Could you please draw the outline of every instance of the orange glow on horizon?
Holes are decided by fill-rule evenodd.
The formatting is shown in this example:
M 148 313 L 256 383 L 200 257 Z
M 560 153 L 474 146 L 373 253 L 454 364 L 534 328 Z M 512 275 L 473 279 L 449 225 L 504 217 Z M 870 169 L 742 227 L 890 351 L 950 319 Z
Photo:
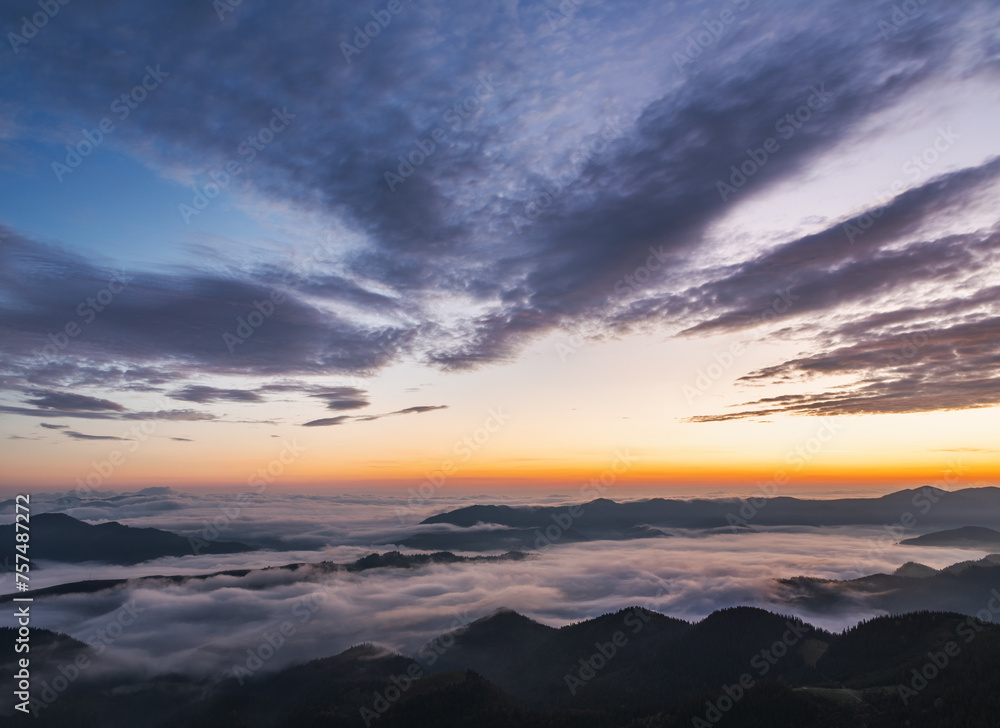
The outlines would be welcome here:
M 355 486 L 405 488 L 430 481 L 442 487 L 467 485 L 504 491 L 522 489 L 583 487 L 590 482 L 603 483 L 610 491 L 617 487 L 729 487 L 742 491 L 775 485 L 780 489 L 839 484 L 855 487 L 871 486 L 874 491 L 889 483 L 904 487 L 934 484 L 947 490 L 1000 483 L 1000 461 L 995 457 L 971 457 L 964 455 L 960 458 L 928 458 L 926 462 L 901 462 L 839 461 L 833 464 L 807 464 L 798 470 L 788 463 L 725 462 L 708 465 L 689 462 L 648 462 L 637 456 L 627 467 L 623 458 L 574 462 L 552 459 L 546 463 L 530 459 L 514 459 L 454 464 L 450 473 L 445 471 L 447 461 L 397 462 L 391 465 L 351 462 L 332 468 L 326 463 L 293 463 L 284 468 L 273 465 L 271 475 L 266 470 L 274 460 L 220 459 L 212 463 L 201 463 L 196 474 L 187 462 L 149 462 L 103 479 L 95 478 L 93 468 L 69 474 L 58 462 L 19 468 L 8 462 L 1 487 L 5 489 L 72 490 L 89 482 L 97 490 L 123 490 L 135 487 L 171 485 L 181 488 L 249 487 L 253 479 L 262 477 L 274 486 L 293 490 L 297 487 L 343 489 Z

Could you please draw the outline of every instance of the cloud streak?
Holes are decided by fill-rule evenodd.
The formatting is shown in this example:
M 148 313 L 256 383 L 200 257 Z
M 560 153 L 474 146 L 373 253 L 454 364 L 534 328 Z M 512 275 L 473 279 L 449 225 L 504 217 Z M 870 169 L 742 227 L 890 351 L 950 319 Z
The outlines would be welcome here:
M 367 422 L 394 416 L 410 414 L 421 414 L 437 410 L 447 409 L 449 405 L 436 405 L 434 406 L 418 406 L 410 407 L 395 411 L 376 415 L 354 416 L 349 416 L 343 415 L 331 418 L 322 418 L 304 423 L 303 426 L 309 427 L 336 426 L 344 424 L 350 421 Z
M 129 441 L 129 438 L 125 438 L 113 436 L 99 436 L 86 434 L 71 430 L 65 430 L 62 434 L 72 439 L 92 441 L 97 440 L 124 441 Z

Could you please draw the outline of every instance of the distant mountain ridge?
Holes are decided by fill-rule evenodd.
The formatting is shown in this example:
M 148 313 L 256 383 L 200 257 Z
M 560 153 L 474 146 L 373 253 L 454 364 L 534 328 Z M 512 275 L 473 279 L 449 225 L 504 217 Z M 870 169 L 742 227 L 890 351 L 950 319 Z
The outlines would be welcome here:
M 980 614 L 987 603 L 996 604 L 998 610 L 990 619 L 1000 620 L 1000 556 L 994 553 L 976 561 L 963 561 L 938 570 L 909 561 L 892 574 L 873 574 L 850 580 L 832 580 L 809 577 L 797 577 L 777 580 L 783 588 L 781 595 L 783 603 L 816 614 L 835 614 L 846 608 L 890 612 L 906 612 L 922 610 L 955 612 L 970 615 Z
M 493 556 L 459 556 L 446 551 L 429 554 L 404 554 L 394 551 L 382 554 L 373 553 L 347 564 L 325 561 L 312 563 L 300 562 L 278 566 L 226 570 L 202 574 L 174 575 L 154 575 L 125 579 L 90 580 L 71 582 L 29 591 L 0 595 L 0 604 L 10 601 L 16 596 L 28 596 L 35 598 L 58 595 L 95 593 L 128 585 L 180 584 L 222 576 L 244 577 L 253 574 L 280 571 L 296 572 L 300 570 L 313 569 L 321 575 L 339 572 L 355 573 L 380 568 L 394 568 L 409 569 L 434 564 L 518 561 L 530 558 L 530 554 L 514 552 Z
M 930 533 L 916 537 L 903 540 L 899 543 L 905 545 L 946 547 L 1000 552 L 1000 532 L 990 528 L 975 526 L 966 526 L 961 528 Z
M 902 490 L 881 497 L 815 500 L 781 496 L 748 500 L 732 499 L 653 499 L 619 502 L 603 498 L 580 504 L 557 506 L 472 505 L 432 516 L 420 522 L 427 529 L 397 541 L 401 545 L 425 549 L 461 549 L 472 550 L 540 548 L 549 543 L 564 543 L 604 539 L 619 540 L 670 536 L 669 529 L 723 530 L 736 533 L 767 527 L 788 526 L 903 525 L 908 528 L 955 527 L 973 524 L 1000 526 L 1000 488 L 989 487 L 947 491 L 929 486 L 923 488 Z M 505 527 L 500 529 L 474 528 L 481 524 Z M 445 525 L 463 529 L 445 531 L 434 527 Z
M 131 565 L 163 557 L 178 557 L 195 555 L 189 539 L 171 532 L 153 528 L 127 526 L 114 521 L 93 525 L 61 513 L 41 513 L 32 516 L 29 523 L 31 537 L 30 558 L 71 563 L 97 561 L 120 565 Z M 199 554 L 229 554 L 255 551 L 254 547 L 238 542 L 217 541 L 199 545 Z M 0 525 L 0 529 L 0 559 L 8 556 L 14 564 L 13 553 L 6 544 L 14 544 L 15 524 Z

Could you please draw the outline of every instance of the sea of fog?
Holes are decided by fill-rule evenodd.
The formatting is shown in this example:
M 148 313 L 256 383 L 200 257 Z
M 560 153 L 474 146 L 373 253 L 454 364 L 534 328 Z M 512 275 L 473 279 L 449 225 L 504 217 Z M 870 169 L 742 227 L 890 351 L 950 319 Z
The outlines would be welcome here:
M 505 606 L 556 627 L 636 604 L 685 620 L 698 620 L 723 606 L 754 605 L 799 617 L 834 631 L 876 614 L 861 609 L 833 616 L 812 614 L 787 606 L 779 579 L 801 575 L 829 579 L 848 579 L 872 573 L 887 573 L 912 560 L 937 568 L 983 556 L 979 552 L 898 545 L 899 533 L 881 527 L 791 528 L 736 534 L 674 530 L 671 538 L 554 544 L 521 561 L 442 564 L 413 569 L 382 569 L 326 575 L 310 570 L 266 572 L 245 577 L 222 576 L 176 584 L 161 582 L 132 584 L 116 591 L 52 597 L 36 602 L 33 623 L 91 642 L 128 603 L 136 616 L 108 646 L 107 669 L 127 669 L 155 675 L 176 671 L 211 678 L 223 676 L 286 622 L 294 627 L 267 665 L 268 670 L 336 653 L 361 642 L 375 642 L 411 655 L 430 638 Z M 231 494 L 196 494 L 156 487 L 113 501 L 96 497 L 79 504 L 36 495 L 35 512 L 58 510 L 91 522 L 111 520 L 222 540 L 271 543 L 275 550 L 229 555 L 168 558 L 127 567 L 96 563 L 71 565 L 40 562 L 31 582 L 35 588 L 82 580 L 199 573 L 317 561 L 349 562 L 370 553 L 397 549 L 391 542 L 413 532 L 424 516 L 477 502 L 499 502 L 482 496 L 442 494 L 414 509 L 397 495 L 377 495 L 264 493 L 247 502 Z M 12 577 L 5 572 L 0 592 L 11 591 Z M 532 500 L 539 503 L 564 502 L 562 495 Z M 503 499 L 512 504 L 530 500 L 521 494 Z

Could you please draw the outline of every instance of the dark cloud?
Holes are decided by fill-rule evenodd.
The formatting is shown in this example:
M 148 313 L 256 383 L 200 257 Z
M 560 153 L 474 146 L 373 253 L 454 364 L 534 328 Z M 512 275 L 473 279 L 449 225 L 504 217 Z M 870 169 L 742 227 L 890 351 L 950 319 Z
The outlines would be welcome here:
M 367 392 L 354 387 L 335 387 L 312 393 L 311 397 L 322 399 L 330 410 L 339 411 L 358 409 L 368 406 Z
M 390 414 L 400 414 L 423 413 L 425 412 L 448 408 L 448 405 L 438 405 L 436 406 L 417 406 L 406 408 Z
M 115 436 L 99 436 L 86 434 L 70 430 L 65 430 L 62 434 L 72 439 L 85 440 L 100 440 L 123 441 L 129 441 L 129 439 Z
M 245 279 L 214 277 L 195 272 L 185 275 L 135 274 L 115 300 L 87 324 L 74 313 L 78 304 L 96 292 L 113 274 L 95 268 L 82 258 L 14 236 L 0 243 L 0 283 L 12 304 L 0 313 L 0 329 L 5 341 L 4 362 L 8 380 L 28 381 L 40 368 L 61 381 L 88 375 L 126 357 L 137 368 L 148 372 L 169 359 L 169 376 L 152 379 L 159 384 L 196 371 L 243 374 L 328 373 L 373 371 L 390 359 L 392 353 L 405 339 L 400 328 L 359 326 L 307 304 L 290 292 L 257 329 L 240 329 L 240 323 L 254 310 L 254 302 L 266 301 L 275 290 L 248 274 Z M 70 320 L 83 329 L 61 349 L 49 340 L 48 333 L 62 330 Z M 209 396 L 232 398 L 241 395 L 191 386 L 177 393 L 191 402 Z M 53 361 L 62 365 L 57 372 L 50 369 Z
M 37 409 L 4 405 L 0 405 L 0 412 L 17 415 L 39 417 L 63 417 L 85 419 L 115 419 L 119 417 L 114 414 L 103 412 L 71 411 L 56 411 L 48 409 Z
M 781 395 L 747 402 L 740 411 L 692 417 L 694 423 L 761 417 L 783 412 L 816 415 L 916 412 L 982 407 L 1000 403 L 1000 380 L 995 373 L 1000 350 L 995 342 L 1000 311 L 1000 288 L 976 281 L 991 281 L 1000 245 L 1000 228 L 930 238 L 920 237 L 918 232 L 947 213 L 958 214 L 983 198 L 1000 177 L 1000 158 L 980 166 L 938 177 L 867 212 L 866 229 L 849 236 L 845 226 L 858 224 L 859 218 L 835 224 L 818 233 L 799 238 L 730 269 L 713 281 L 674 297 L 659 315 L 669 307 L 678 320 L 701 319 L 684 330 L 687 335 L 754 329 L 772 321 L 798 321 L 811 336 L 810 344 L 816 352 L 747 374 L 738 381 L 746 384 L 787 383 L 830 375 L 854 375 L 855 382 L 814 394 Z M 936 291 L 933 297 L 914 296 L 908 306 L 898 301 L 923 287 Z M 858 308 L 835 319 L 824 318 L 832 313 L 849 311 L 852 305 Z M 949 297 L 940 292 L 962 292 L 966 295 Z
M 27 399 L 27 403 L 36 407 L 56 410 L 77 411 L 106 411 L 125 412 L 125 407 L 111 401 L 80 394 L 50 391 L 35 392 Z
M 263 400 L 257 392 L 245 390 L 224 389 L 203 385 L 189 385 L 181 390 L 170 394 L 170 398 L 203 404 L 218 401 L 241 402 L 259 402 Z
M 324 387 L 305 383 L 287 382 L 265 385 L 253 390 L 220 388 L 206 385 L 189 385 L 169 395 L 172 399 L 207 404 L 216 402 L 259 403 L 266 401 L 268 396 L 278 394 L 302 394 L 324 401 L 328 409 L 336 411 L 359 409 L 369 405 L 366 390 L 350 386 L 332 387 Z
M 374 415 L 356 416 L 343 415 L 331 418 L 327 418 L 315 420 L 308 422 L 303 425 L 308 427 L 341 425 L 349 421 L 372 421 L 388 417 L 409 414 L 419 414 L 442 409 L 448 408 L 448 405 L 438 405 L 436 406 L 415 406 L 387 413 Z
M 61 429 L 65 429 L 69 426 L 64 425 L 45 423 L 40 423 L 40 427 L 47 429 L 57 430 Z
M 360 421 L 366 421 L 378 419 L 391 416 L 410 414 L 419 414 L 442 409 L 448 408 L 448 405 L 438 405 L 436 406 L 418 406 L 410 407 L 384 414 L 358 417 L 356 419 Z
M 823 89 L 830 97 L 761 170 L 741 193 L 750 196 L 808 167 L 810 162 L 853 131 L 857 123 L 928 79 L 932 57 L 946 64 L 951 51 L 943 44 L 946 32 L 925 27 L 918 34 L 922 36 L 921 61 L 909 57 L 913 48 L 873 44 L 849 31 L 833 38 L 784 37 L 781 33 L 727 62 L 701 64 L 678 90 L 649 105 L 629 132 L 582 168 L 580 178 L 523 235 L 530 239 L 531 253 L 501 260 L 511 270 L 497 278 L 507 280 L 516 273 L 521 283 L 496 310 L 469 323 L 458 345 L 441 349 L 432 359 L 446 366 L 465 367 L 511 356 L 523 341 L 566 321 L 606 317 L 608 308 L 620 305 L 615 285 L 647 260 L 653 250 L 661 268 L 675 266 L 703 236 L 709 224 L 728 210 L 715 185 L 728 176 L 730 165 L 746 159 L 746 150 L 775 135 L 775 122 Z M 633 310 L 629 321 L 655 320 L 662 311 L 675 309 L 671 295 L 659 295 Z M 907 70 L 888 78 L 874 69 L 904 63 Z M 714 313 L 721 302 L 706 296 L 701 303 Z M 767 277 L 771 297 L 783 278 Z M 672 282 L 668 273 L 661 278 L 666 285 Z
M 323 418 L 304 423 L 303 426 L 308 427 L 335 426 L 341 425 L 353 418 L 345 415 L 329 418 Z
M 980 166 L 945 175 L 899 195 L 882 207 L 865 211 L 875 221 L 853 238 L 844 227 L 857 224 L 857 219 L 839 222 L 818 233 L 799 238 L 726 271 L 712 281 L 662 303 L 662 312 L 702 319 L 684 332 L 692 335 L 743 329 L 759 325 L 782 291 L 790 293 L 785 310 L 795 316 L 836 309 L 852 303 L 869 303 L 894 291 L 908 289 L 917 284 L 930 283 L 941 287 L 962 282 L 991 265 L 999 234 L 978 232 L 929 240 L 914 237 L 923 226 L 946 213 L 960 213 L 981 198 L 1000 177 L 1000 158 Z M 658 312 L 647 306 L 642 312 L 643 317 Z
M 0 405 L 0 412 L 5 412 L 11 414 L 36 417 L 59 417 L 98 420 L 156 420 L 179 421 L 209 421 L 218 419 L 215 415 L 188 409 L 182 410 L 170 410 L 126 412 L 103 412 L 68 410 L 38 409 Z
M 742 378 L 744 382 L 778 382 L 808 379 L 817 375 L 853 375 L 858 379 L 854 383 L 817 393 L 784 395 L 759 399 L 741 406 L 753 408 L 738 412 L 693 417 L 694 422 L 724 421 L 782 413 L 821 415 L 904 413 L 975 408 L 1000 404 L 1000 317 L 993 317 L 946 327 L 912 330 L 889 334 L 873 326 L 866 329 L 862 321 L 838 331 L 844 336 L 853 331 L 859 340 L 824 353 L 792 360 L 779 365 L 756 371 Z M 878 316 L 873 316 L 866 322 L 871 325 Z

